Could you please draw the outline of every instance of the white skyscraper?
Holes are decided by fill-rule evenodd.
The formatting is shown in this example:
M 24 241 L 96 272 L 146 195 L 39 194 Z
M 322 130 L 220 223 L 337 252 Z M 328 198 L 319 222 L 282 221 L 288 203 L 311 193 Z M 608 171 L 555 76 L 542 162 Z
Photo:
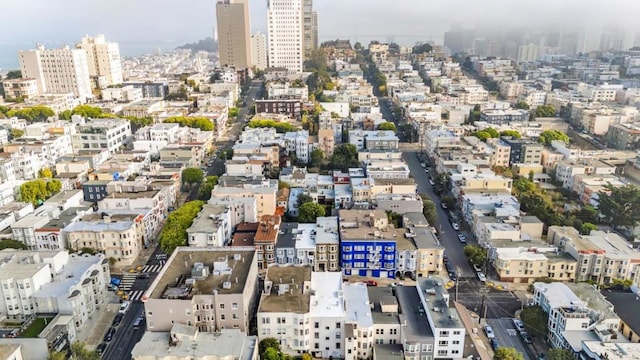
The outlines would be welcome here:
M 303 68 L 304 53 L 303 0 L 268 0 L 267 9 L 268 35 L 268 52 L 269 56 L 268 61 L 269 67 L 282 67 L 294 72 L 302 72 Z
M 91 77 L 104 77 L 107 86 L 111 85 L 120 84 L 123 82 L 122 68 L 118 44 L 113 42 L 106 42 L 104 35 L 99 34 L 95 37 L 86 36 L 82 38 L 81 43 L 77 44 L 76 48 L 86 50 L 89 73 Z M 101 83 L 99 78 L 97 84 Z
M 264 70 L 267 66 L 267 53 L 266 36 L 260 32 L 256 32 L 251 35 L 251 45 L 252 61 L 252 65 L 258 70 Z
M 38 44 L 35 50 L 22 50 L 18 52 L 21 73 L 23 78 L 30 78 L 35 79 L 39 94 L 49 93 L 56 94 L 62 94 L 71 93 L 84 101 L 93 97 L 86 52 L 80 49 L 71 49 L 67 46 L 57 49 L 45 49 L 43 45 Z

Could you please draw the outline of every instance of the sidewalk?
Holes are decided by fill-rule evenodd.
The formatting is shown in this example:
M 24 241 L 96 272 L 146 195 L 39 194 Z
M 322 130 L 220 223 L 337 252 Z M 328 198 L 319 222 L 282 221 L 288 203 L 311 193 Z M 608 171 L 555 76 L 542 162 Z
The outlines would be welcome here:
M 78 341 L 84 342 L 88 349 L 94 349 L 101 343 L 104 336 L 110 327 L 116 314 L 118 313 L 119 307 L 119 297 L 112 292 L 108 292 L 105 300 L 105 304 L 101 305 L 100 309 L 96 311 L 82 328 L 76 331 Z
M 480 334 L 481 332 L 481 326 L 470 316 L 469 312 L 465 306 L 459 303 L 454 301 L 454 305 L 460 316 L 460 318 L 465 327 L 467 335 L 471 340 L 472 344 L 472 348 L 479 355 L 482 360 L 489 360 L 493 359 L 493 351 L 488 348 L 486 343 L 483 340 Z M 465 353 L 472 350 L 471 349 L 467 350 L 465 344 Z

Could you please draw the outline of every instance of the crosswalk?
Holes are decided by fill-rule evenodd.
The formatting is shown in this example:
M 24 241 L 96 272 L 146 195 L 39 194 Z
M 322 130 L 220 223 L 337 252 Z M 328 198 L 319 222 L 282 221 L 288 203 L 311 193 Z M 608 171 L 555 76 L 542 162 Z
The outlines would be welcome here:
M 119 286 L 119 290 L 124 291 L 129 291 L 136 279 L 137 274 L 133 273 L 124 273 L 120 284 Z
M 145 265 L 142 270 L 143 273 L 148 273 L 159 272 L 161 269 L 163 265 Z
M 144 294 L 144 290 L 139 290 L 135 291 L 131 291 L 129 294 L 129 300 L 134 301 L 139 300 L 141 299 L 143 294 Z

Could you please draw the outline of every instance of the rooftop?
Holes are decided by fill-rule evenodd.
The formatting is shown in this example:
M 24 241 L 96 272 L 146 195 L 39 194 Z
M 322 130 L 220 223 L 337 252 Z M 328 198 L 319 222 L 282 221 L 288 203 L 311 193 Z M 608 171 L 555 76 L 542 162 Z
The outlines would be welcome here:
M 422 305 L 418 290 L 415 286 L 396 286 L 396 292 L 400 310 L 400 314 L 399 319 L 402 324 L 405 324 L 404 331 L 408 342 L 430 343 L 432 340 L 425 340 L 425 337 L 429 339 L 434 337 L 426 312 Z
M 254 240 L 255 234 L 254 232 L 235 232 L 232 239 L 231 245 L 232 247 L 245 246 L 255 246 Z
M 453 307 L 449 307 L 449 294 L 443 285 L 444 283 L 442 279 L 437 277 L 433 277 L 429 278 L 420 278 L 416 285 L 420 291 L 424 291 L 425 300 L 428 300 L 429 308 L 428 310 L 434 322 L 434 326 L 438 328 L 463 328 L 458 311 Z
M 159 192 L 159 190 L 153 190 L 149 191 L 126 192 L 110 192 L 106 198 L 119 199 L 133 199 L 148 198 L 152 198 L 156 196 Z
M 399 324 L 400 321 L 398 312 L 382 312 L 381 303 L 387 305 L 395 305 L 397 308 L 398 302 L 394 295 L 391 287 L 377 286 L 379 287 L 368 287 L 369 302 L 374 306 L 371 309 L 372 316 L 374 324 Z
M 150 298 L 190 298 L 195 295 L 206 294 L 212 294 L 214 290 L 221 294 L 235 294 L 244 292 L 245 281 L 249 274 L 255 255 L 255 248 L 201 248 L 179 247 L 173 253 L 160 274 L 147 292 Z M 192 277 L 192 271 L 198 262 L 208 269 L 208 275 L 202 279 L 198 279 L 192 284 L 187 280 Z
M 228 208 L 223 205 L 215 205 L 205 204 L 202 209 L 198 214 L 191 225 L 187 230 L 188 233 L 205 233 L 203 232 L 211 233 L 220 226 L 221 220 L 217 217 L 221 214 Z
M 316 244 L 339 244 L 338 231 L 338 218 L 334 216 L 335 217 L 320 217 L 316 218 Z
M 344 304 L 342 300 L 342 274 L 339 272 L 312 272 L 311 279 L 312 294 L 310 300 L 310 312 L 312 316 L 320 318 L 323 317 L 328 317 L 332 318 L 344 316 Z
M 298 228 L 299 224 L 297 223 L 282 223 L 280 226 L 278 241 L 275 248 L 294 248 L 296 243 L 296 236 L 298 232 Z
M 254 240 L 256 243 L 261 242 L 277 242 L 278 237 L 279 233 L 279 228 L 281 224 L 281 217 L 273 215 L 263 215 L 258 226 Z
M 403 346 L 400 344 L 375 344 L 373 348 L 373 354 L 374 352 L 373 358 L 377 360 L 401 360 L 405 359 Z
M 594 310 L 606 318 L 618 318 L 618 315 L 614 311 L 614 305 L 608 301 L 605 296 L 600 293 L 594 286 L 587 283 L 579 283 L 567 283 L 567 285 L 573 292 L 576 295 L 585 302 L 590 309 Z
M 37 291 L 32 294 L 32 297 L 37 298 L 44 298 L 57 297 L 69 295 L 70 289 L 87 278 L 83 277 L 91 267 L 101 264 L 104 258 L 104 255 L 98 255 L 80 254 L 82 255 L 71 254 L 68 261 L 56 276 L 57 280 L 44 285 Z
M 310 308 L 311 282 L 311 267 L 273 266 L 268 269 L 265 281 L 265 287 L 262 299 L 259 306 L 259 312 L 292 312 L 300 314 L 308 313 Z
M 588 353 L 596 355 L 601 359 L 614 360 L 636 360 L 640 359 L 640 343 L 606 343 L 599 341 L 583 341 L 583 349 Z
M 615 311 L 624 323 L 633 330 L 636 334 L 640 334 L 640 313 L 637 306 L 640 301 L 638 295 L 630 291 L 614 290 L 601 291 L 605 297 L 614 307 Z
M 373 325 L 372 311 L 369 300 L 367 284 L 360 282 L 355 283 L 343 283 L 343 292 L 345 307 L 345 322 L 348 323 L 356 324 L 360 327 L 369 327 Z

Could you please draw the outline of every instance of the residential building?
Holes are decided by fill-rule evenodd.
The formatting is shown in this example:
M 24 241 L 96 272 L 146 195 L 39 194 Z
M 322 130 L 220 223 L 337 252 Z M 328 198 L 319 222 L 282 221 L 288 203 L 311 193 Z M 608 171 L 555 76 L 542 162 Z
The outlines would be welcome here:
M 338 233 L 338 217 L 318 217 L 316 220 L 315 247 L 315 258 L 313 264 L 313 268 L 315 272 L 331 271 L 333 272 L 340 271 L 340 259 L 339 250 L 340 244 Z
M 249 0 L 218 0 L 216 7 L 216 17 L 218 41 L 218 50 L 221 66 L 232 66 L 238 68 L 248 68 L 252 66 L 252 57 L 250 39 L 250 25 Z
M 245 217 L 247 222 L 254 222 L 266 215 L 271 215 L 275 214 L 277 203 L 277 198 L 278 184 L 277 180 L 265 180 L 261 178 L 234 177 L 225 177 L 220 179 L 219 183 L 212 191 L 212 195 L 209 204 L 215 204 L 218 200 L 223 200 L 232 203 L 240 201 L 244 199 L 251 202 L 254 211 L 238 214 Z M 243 221 L 233 222 L 236 224 Z
M 115 153 L 124 143 L 126 139 L 132 135 L 130 121 L 123 119 L 88 119 L 81 118 L 73 120 L 78 122 L 76 128 L 77 132 L 71 136 L 71 140 L 74 151 L 89 149 L 93 150 L 106 149 L 111 154 Z
M 5 97 L 8 97 L 16 99 L 22 98 L 23 99 L 28 99 L 36 97 L 38 94 L 38 88 L 36 79 L 31 78 L 7 79 L 3 80 L 2 84 L 5 95 Z
M 230 214 L 228 207 L 223 205 L 215 205 L 205 204 L 199 214 L 193 221 L 191 225 L 187 230 L 188 245 L 192 247 L 220 247 L 230 244 L 232 230 Z
M 385 130 L 375 131 L 353 130 L 349 132 L 349 143 L 355 146 L 358 151 L 365 150 L 383 150 L 387 151 L 394 150 L 398 150 L 399 139 L 393 131 L 383 131 Z
M 492 125 L 500 125 L 509 124 L 512 122 L 521 122 L 529 120 L 529 112 L 525 110 L 517 109 L 509 109 L 505 110 L 486 110 L 480 113 L 480 121 L 484 121 Z
M 268 50 L 269 54 L 268 57 L 269 67 L 278 67 L 285 68 L 292 72 L 302 72 L 303 68 L 304 54 L 304 33 L 303 2 L 307 0 L 269 0 L 267 4 Z
M 640 315 L 635 307 L 628 305 L 637 302 L 637 294 L 630 290 L 610 289 L 601 291 L 605 297 L 614 307 L 615 312 L 620 318 L 620 331 L 625 338 L 632 343 L 636 343 L 640 342 Z
M 248 330 L 251 316 L 255 313 L 257 305 L 256 301 L 258 292 L 258 267 L 254 247 L 204 248 L 178 247 L 169 258 L 165 265 L 142 298 L 145 308 L 147 332 L 169 332 L 175 324 L 179 324 L 196 327 L 199 332 L 217 333 L 223 329 L 238 329 L 244 332 Z
M 107 259 L 101 254 L 94 255 L 84 254 L 69 254 L 67 250 L 53 251 L 27 251 L 5 250 L 0 253 L 2 259 L 1 263 L 0 282 L 2 286 L 0 290 L 3 300 L 0 312 L 5 318 L 22 321 L 38 313 L 59 313 L 73 316 L 73 321 L 76 328 L 81 328 L 105 301 L 107 294 L 107 286 L 110 280 L 109 264 Z
M 82 184 L 82 186 L 84 201 L 96 203 L 104 198 L 108 195 L 107 186 L 112 180 L 93 180 Z
M 640 148 L 640 128 L 638 124 L 630 123 L 624 123 L 620 124 L 611 124 L 608 129 L 607 133 L 605 137 L 607 141 L 607 145 L 612 148 L 622 150 L 635 150 Z
M 572 190 L 576 187 L 574 183 L 577 175 L 611 175 L 615 174 L 616 167 L 600 160 L 590 159 L 575 159 L 571 160 L 563 160 L 558 162 L 555 168 L 556 178 L 557 180 L 562 182 L 562 188 Z
M 405 232 L 403 242 L 411 241 L 416 250 L 403 252 L 398 244 L 397 256 L 398 272 L 404 272 L 401 276 L 406 276 L 408 271 L 410 276 L 417 277 L 426 277 L 430 274 L 437 274 L 443 269 L 444 253 L 445 249 L 437 238 L 434 233 L 435 229 L 429 225 L 422 212 L 407 212 L 402 215 L 402 223 L 407 231 Z M 403 266 L 399 265 L 404 262 Z
M 285 133 L 284 139 L 286 144 L 286 149 L 289 153 L 295 155 L 295 159 L 303 163 L 307 163 L 311 160 L 309 156 L 311 151 L 310 147 L 309 136 L 309 132 L 306 130 L 300 130 L 296 132 L 289 132 Z
M 276 259 L 275 254 L 276 254 L 275 247 L 278 240 L 279 230 L 281 224 L 281 220 L 280 216 L 274 215 L 264 215 L 260 218 L 260 222 L 254 238 L 254 242 L 256 246 L 256 254 L 258 266 L 259 269 L 265 269 L 270 265 L 276 263 Z
M 546 244 L 541 246 L 530 242 L 521 242 L 515 241 L 505 244 L 506 241 L 494 241 L 490 250 L 492 260 L 495 270 L 500 281 L 519 283 L 531 283 L 542 277 L 546 277 L 559 281 L 574 281 L 577 264 L 576 260 L 570 255 L 566 253 L 557 253 Z
M 106 258 L 113 258 L 126 264 L 130 264 L 136 259 L 143 244 L 143 234 L 142 215 L 133 216 L 121 215 L 99 215 L 98 219 L 85 216 L 82 220 L 72 223 L 65 227 L 63 231 L 67 234 L 68 246 L 75 250 L 79 250 L 85 247 L 93 249 L 104 254 Z
M 96 85 L 103 84 L 97 88 L 105 88 L 112 85 L 122 84 L 123 80 L 122 68 L 118 43 L 111 42 L 107 42 L 104 35 L 100 34 L 95 37 L 84 36 L 79 44 L 75 45 L 79 49 L 83 49 L 86 53 L 89 76 L 96 78 Z
M 55 218 L 60 214 L 60 210 L 56 207 L 48 206 L 42 206 L 32 213 L 25 216 L 18 220 L 10 226 L 12 233 L 12 237 L 13 239 L 22 243 L 30 250 L 38 250 L 38 245 L 36 239 L 36 235 L 35 230 L 45 225 L 51 219 Z
M 541 164 L 543 147 L 541 144 L 529 140 L 510 138 L 512 137 L 501 137 L 501 141 L 507 144 L 510 148 L 509 163 L 510 165 L 523 163 L 527 164 L 532 163 Z
M 301 120 L 302 110 L 302 101 L 295 99 L 274 99 L 272 100 L 256 100 L 255 103 L 256 109 L 255 107 L 256 113 L 275 114 L 283 114 L 297 120 Z
M 67 46 L 57 49 L 45 49 L 43 45 L 38 44 L 34 50 L 22 50 L 18 51 L 18 55 L 22 77 L 26 79 L 35 79 L 38 90 L 38 94 L 62 94 L 71 93 L 83 102 L 93 98 L 90 79 L 89 69 L 86 52 L 79 49 L 71 49 Z
M 388 222 L 386 214 L 382 209 L 361 211 L 357 210 L 340 210 L 339 215 L 341 255 L 341 268 L 345 276 L 355 275 L 371 277 L 394 278 L 396 274 L 396 239 L 397 231 Z
M 251 44 L 252 66 L 256 68 L 256 70 L 263 70 L 267 68 L 267 42 L 266 35 L 260 32 L 256 32 L 251 34 L 250 42 Z

